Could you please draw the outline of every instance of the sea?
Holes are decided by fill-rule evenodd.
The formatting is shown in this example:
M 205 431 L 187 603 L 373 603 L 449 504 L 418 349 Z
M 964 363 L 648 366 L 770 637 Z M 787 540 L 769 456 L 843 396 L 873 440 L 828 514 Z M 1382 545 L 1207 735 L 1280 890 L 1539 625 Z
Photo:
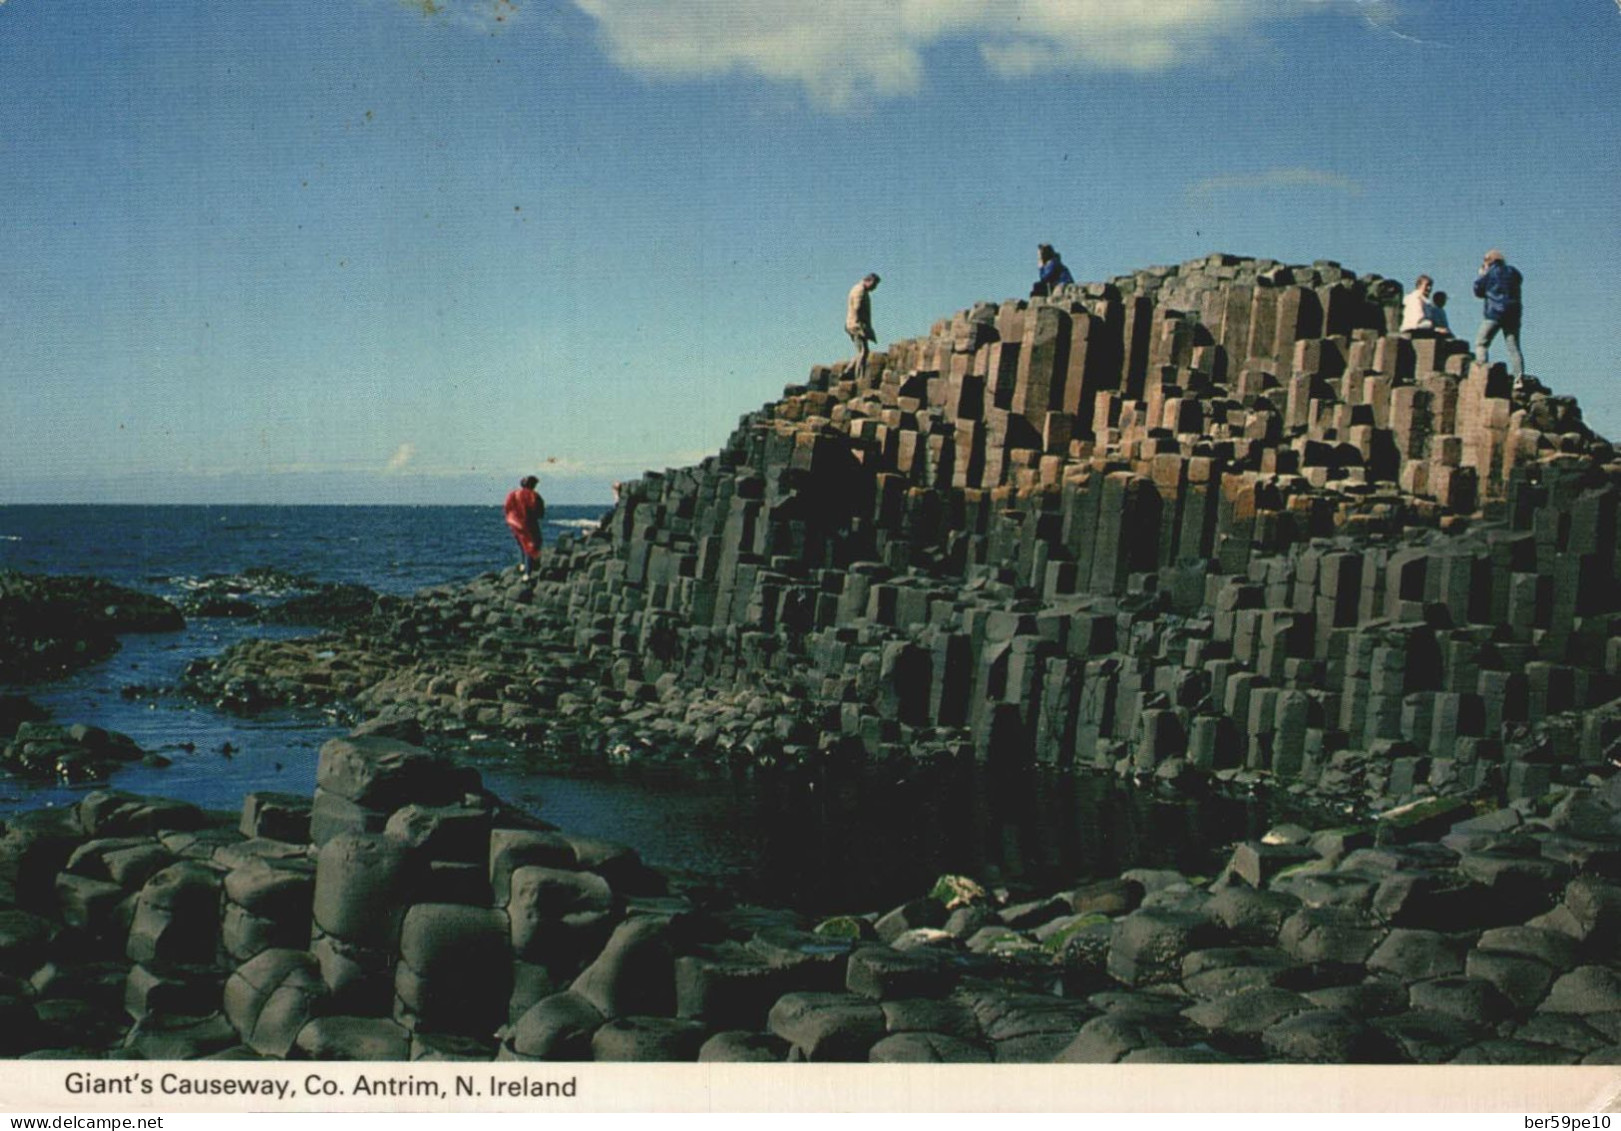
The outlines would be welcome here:
M 587 753 L 576 766 L 537 768 L 527 759 L 484 754 L 477 762 L 488 789 L 570 831 L 630 844 L 650 863 L 753 901 L 815 914 L 878 911 L 923 893 L 941 873 L 963 873 L 1017 890 L 1048 891 L 1138 867 L 1173 867 L 1191 875 L 1211 875 L 1235 841 L 1253 838 L 1286 815 L 1274 801 L 1216 796 L 1164 798 L 1100 772 L 991 768 L 955 761 L 738 768 L 692 759 L 690 764 L 629 764 Z M 355 584 L 402 596 L 516 564 L 517 552 L 498 507 L 392 506 L 0 506 L 0 569 L 59 575 L 90 575 L 177 601 L 223 579 L 253 601 L 286 597 L 286 576 Z M 87 723 L 126 734 L 170 765 L 122 767 L 102 787 L 191 801 L 208 808 L 235 810 L 249 790 L 312 793 L 318 749 L 348 727 L 337 716 L 279 711 L 243 719 L 177 692 L 184 666 L 250 636 L 300 637 L 316 630 L 225 618 L 190 618 L 181 632 L 126 635 L 117 654 L 59 681 L 4 686 L 0 692 L 24 693 L 62 723 Z M 0 777 L 0 814 L 75 802 L 92 787 Z M 551 506 L 547 511 L 546 543 L 598 527 L 606 506 Z

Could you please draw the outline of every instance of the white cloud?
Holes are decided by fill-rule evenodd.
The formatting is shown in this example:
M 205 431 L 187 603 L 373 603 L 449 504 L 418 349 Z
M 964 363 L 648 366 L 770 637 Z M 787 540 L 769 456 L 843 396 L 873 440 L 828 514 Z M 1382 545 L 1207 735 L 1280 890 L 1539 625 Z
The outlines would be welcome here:
M 1364 192 L 1363 184 L 1353 178 L 1329 171 L 1305 167 L 1279 167 L 1254 172 L 1216 175 L 1199 181 L 1189 186 L 1188 192 L 1191 197 L 1204 197 L 1227 191 L 1248 191 L 1287 188 L 1319 188 L 1342 192 L 1355 196 Z
M 385 471 L 389 473 L 396 473 L 403 472 L 414 460 L 416 453 L 415 445 L 409 442 L 403 442 L 386 462 Z
M 654 78 L 687 79 L 742 73 L 802 87 L 816 103 L 843 109 L 866 98 L 909 94 L 923 86 L 926 49 L 948 40 L 975 45 L 989 70 L 1007 79 L 1058 69 L 1159 70 L 1199 60 L 1218 44 L 1251 31 L 1267 21 L 1294 18 L 1344 0 L 684 0 L 572 0 L 596 22 L 611 58 L 631 72 Z

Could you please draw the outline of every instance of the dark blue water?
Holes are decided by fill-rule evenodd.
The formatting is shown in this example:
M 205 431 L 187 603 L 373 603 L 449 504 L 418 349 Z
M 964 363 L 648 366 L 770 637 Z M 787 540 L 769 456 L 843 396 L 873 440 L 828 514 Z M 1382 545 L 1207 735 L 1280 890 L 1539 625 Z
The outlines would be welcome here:
M 517 562 L 517 550 L 498 507 L 375 506 L 0 506 L 0 568 L 55 574 L 88 574 L 169 597 L 183 597 L 190 583 L 211 576 L 232 576 L 254 567 L 268 567 L 325 581 L 361 584 L 380 592 L 404 595 L 428 586 L 460 581 Z M 606 512 L 606 506 L 549 506 L 545 534 L 550 545 L 562 534 L 593 528 Z
M 874 909 L 920 893 L 944 870 L 1048 888 L 1142 864 L 1208 871 L 1215 848 L 1262 831 L 1267 819 L 1259 807 L 1216 798 L 1159 803 L 1106 777 L 1033 773 L 992 776 L 974 765 L 893 765 L 736 773 L 713 767 L 619 766 L 591 759 L 568 773 L 517 765 L 511 758 L 480 763 L 488 788 L 570 830 L 632 844 L 653 864 L 724 882 L 752 898 L 817 911 Z M 0 569 L 95 576 L 179 601 L 204 580 L 262 567 L 404 595 L 515 563 L 516 549 L 495 507 L 0 507 Z M 316 753 L 326 739 L 347 729 L 336 719 L 282 714 L 250 719 L 229 716 L 171 693 L 188 661 L 214 655 L 244 636 L 307 636 L 311 630 L 193 617 L 181 633 L 127 636 L 114 656 L 61 681 L 18 688 L 64 723 L 90 723 L 128 734 L 144 749 L 172 760 L 166 768 L 132 766 L 119 770 L 109 784 L 135 792 L 181 798 L 216 809 L 236 809 L 248 790 L 313 791 Z M 87 789 L 0 777 L 0 813 L 78 800 Z M 595 526 L 606 508 L 554 506 L 548 509 L 547 541 Z

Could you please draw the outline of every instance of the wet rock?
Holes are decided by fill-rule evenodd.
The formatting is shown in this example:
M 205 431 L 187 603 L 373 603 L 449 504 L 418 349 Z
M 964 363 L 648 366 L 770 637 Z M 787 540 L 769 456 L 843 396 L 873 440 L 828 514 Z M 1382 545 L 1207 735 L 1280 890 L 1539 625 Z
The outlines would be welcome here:
M 388 1014 L 393 998 L 395 967 L 393 950 L 381 950 L 355 945 L 335 936 L 321 934 L 310 943 L 309 952 L 316 960 L 329 995 L 332 1011 L 339 1014 L 380 1015 Z
M 1145 893 L 1141 883 L 1122 879 L 1098 881 L 1073 890 L 1067 893 L 1071 912 L 1078 915 L 1097 914 L 1116 916 L 1128 913 L 1140 905 Z
M 0 910 L 0 972 L 12 976 L 26 976 L 45 962 L 50 944 L 58 929 L 50 920 L 42 916 L 19 910 Z
M 1546 1012 L 1535 1015 L 1513 1029 L 1513 1039 L 1568 1051 L 1581 1056 L 1608 1046 L 1614 1039 L 1588 1022 L 1588 1018 L 1596 1015 L 1579 1016 L 1571 1013 Z
M 1559 1047 L 1514 1039 L 1494 1039 L 1477 1043 L 1461 1050 L 1449 1063 L 1457 1065 L 1565 1065 L 1578 1063 L 1581 1054 Z
M 169 602 L 94 578 L 34 575 L 0 570 L 0 681 L 13 682 L 54 678 L 98 660 L 118 649 L 117 635 L 124 633 L 174 631 L 184 627 L 183 614 Z
M 1303 845 L 1273 844 L 1257 841 L 1240 844 L 1235 850 L 1228 864 L 1230 873 L 1255 889 L 1264 888 L 1278 874 L 1288 868 L 1320 858 L 1316 851 Z
M 0 748 L 0 764 L 16 775 L 35 778 L 52 778 L 75 783 L 103 780 L 121 766 L 142 760 L 146 755 L 129 736 L 79 724 L 65 726 L 43 722 L 22 722 L 9 742 Z

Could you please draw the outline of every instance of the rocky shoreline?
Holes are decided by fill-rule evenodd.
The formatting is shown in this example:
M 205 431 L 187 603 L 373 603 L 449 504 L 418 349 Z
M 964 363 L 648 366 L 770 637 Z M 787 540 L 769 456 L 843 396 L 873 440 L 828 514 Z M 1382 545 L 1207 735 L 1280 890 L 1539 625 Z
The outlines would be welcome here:
M 59 677 L 106 657 L 118 649 L 118 636 L 125 633 L 169 632 L 184 626 L 181 612 L 165 600 L 93 578 L 40 576 L 12 571 L 0 571 L 0 682 L 25 682 Z
M 686 888 L 642 864 L 631 848 L 573 835 L 504 805 L 481 789 L 476 773 L 400 740 L 373 735 L 331 740 L 322 750 L 315 797 L 251 793 L 239 814 L 208 813 L 188 804 L 96 791 L 74 806 L 16 816 L 0 838 L 0 1041 L 7 1056 L 47 1058 L 1215 1063 L 1613 1064 L 1621 1061 L 1621 976 L 1613 966 L 1621 931 L 1621 790 L 1616 779 L 1495 810 L 1441 798 L 1390 811 L 1366 826 L 1311 831 L 1290 825 L 1238 846 L 1215 879 L 1145 868 L 1031 898 L 951 875 L 900 906 L 808 922 L 787 910 L 738 905 L 710 887 Z

